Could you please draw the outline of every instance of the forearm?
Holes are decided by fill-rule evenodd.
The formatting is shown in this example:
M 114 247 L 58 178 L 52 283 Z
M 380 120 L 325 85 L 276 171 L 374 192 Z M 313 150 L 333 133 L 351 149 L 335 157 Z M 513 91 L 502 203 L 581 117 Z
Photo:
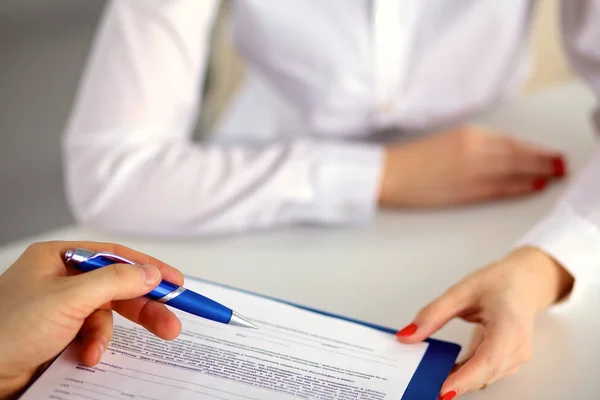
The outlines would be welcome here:
M 226 148 L 215 145 L 197 145 L 184 141 L 173 143 L 140 143 L 113 145 L 109 143 L 70 143 L 67 147 L 67 179 L 69 198 L 79 220 L 90 225 L 106 229 L 153 235 L 179 236 L 258 229 L 304 222 L 327 224 L 360 224 L 370 220 L 375 210 L 381 163 L 380 149 L 372 146 L 316 143 L 311 141 L 300 141 L 287 144 L 272 144 L 257 148 Z

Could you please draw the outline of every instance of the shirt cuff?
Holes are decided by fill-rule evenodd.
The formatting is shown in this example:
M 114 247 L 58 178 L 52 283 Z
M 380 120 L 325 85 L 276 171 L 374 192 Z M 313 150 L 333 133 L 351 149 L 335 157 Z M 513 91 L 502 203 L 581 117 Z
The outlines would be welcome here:
M 564 205 L 555 210 L 535 227 L 519 242 L 519 246 L 529 246 L 536 247 L 552 257 L 575 277 L 575 285 L 568 299 L 568 303 L 576 303 L 586 296 L 584 292 L 598 288 L 600 284 L 600 275 L 598 269 L 600 265 L 600 228 Z
M 316 193 L 315 192 L 316 219 L 320 222 L 343 225 L 365 225 L 372 221 L 377 208 L 379 191 L 384 159 L 384 150 L 381 146 L 364 144 L 325 144 L 319 146 L 313 170 Z

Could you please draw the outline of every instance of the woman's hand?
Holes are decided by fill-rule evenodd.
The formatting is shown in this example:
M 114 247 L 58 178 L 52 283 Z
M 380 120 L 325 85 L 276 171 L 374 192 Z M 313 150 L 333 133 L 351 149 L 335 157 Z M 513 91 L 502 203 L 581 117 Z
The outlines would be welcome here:
M 50 242 L 31 245 L 23 254 L 0 278 L 0 399 L 13 395 L 24 387 L 39 367 L 55 357 L 79 334 L 82 342 L 81 361 L 89 366 L 95 365 L 108 345 L 112 332 L 112 310 L 141 325 L 163 339 L 170 340 L 177 337 L 181 328 L 178 318 L 161 303 L 142 297 L 158 285 L 162 277 L 178 285 L 183 285 L 183 276 L 179 271 L 153 258 L 125 247 L 114 244 L 79 242 Z M 117 254 L 136 262 L 141 266 L 116 264 L 83 274 L 78 274 L 64 264 L 63 258 L 66 251 L 75 248 L 85 248 L 92 251 L 105 251 Z
M 566 175 L 565 161 L 561 154 L 546 151 L 505 136 L 498 135 L 477 127 L 463 127 L 431 137 L 407 144 L 388 147 L 379 199 L 381 205 L 385 207 L 430 207 L 463 204 L 505 198 L 521 196 L 541 191 L 546 188 L 552 178 L 560 178 Z
M 532 335 L 535 319 L 538 313 L 570 292 L 574 281 L 571 275 L 546 254 L 534 248 L 521 248 L 503 259 L 474 273 L 453 287 L 419 313 L 412 324 L 397 333 L 397 337 L 404 343 L 417 343 L 427 338 L 454 318 L 460 318 L 466 321 L 478 324 L 465 356 L 465 361 L 461 362 L 443 385 L 439 399 L 448 400 L 480 388 L 514 372 L 532 356 Z

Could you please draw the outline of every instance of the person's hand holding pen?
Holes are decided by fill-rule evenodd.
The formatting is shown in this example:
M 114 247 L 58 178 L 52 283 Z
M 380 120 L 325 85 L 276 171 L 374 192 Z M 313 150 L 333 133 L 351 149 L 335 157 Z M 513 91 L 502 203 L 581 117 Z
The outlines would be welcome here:
M 555 179 L 564 177 L 567 173 L 565 159 L 560 153 L 544 150 L 509 137 L 473 126 L 466 126 L 444 132 L 431 137 L 406 144 L 388 146 L 386 150 L 386 160 L 379 198 L 379 202 L 382 207 L 434 207 L 456 205 L 523 196 L 542 191 Z
M 545 253 L 535 248 L 526 247 L 517 250 L 506 257 L 470 275 L 420 311 L 411 324 L 397 333 L 398 340 L 407 344 L 417 343 L 432 335 L 455 317 L 477 324 L 474 335 L 463 359 L 444 383 L 439 398 L 443 400 L 451 400 L 466 393 L 483 388 L 499 379 L 514 373 L 531 357 L 533 332 L 536 316 L 550 305 L 564 297 L 572 290 L 574 279 L 565 269 Z
M 38 369 L 56 356 L 78 335 L 81 340 L 81 361 L 88 366 L 95 365 L 108 345 L 112 332 L 112 310 L 141 325 L 162 339 L 171 340 L 177 337 L 181 329 L 180 321 L 164 304 L 142 297 L 156 287 L 163 278 L 179 286 L 183 285 L 183 275 L 176 269 L 156 259 L 120 245 L 105 243 L 77 242 L 49 242 L 31 245 L 23 254 L 0 278 L 0 399 L 9 398 L 19 392 L 35 374 Z M 105 251 L 117 254 L 140 265 L 115 264 L 83 274 L 77 274 L 75 270 L 65 265 L 64 256 L 67 250 L 82 247 L 94 251 Z

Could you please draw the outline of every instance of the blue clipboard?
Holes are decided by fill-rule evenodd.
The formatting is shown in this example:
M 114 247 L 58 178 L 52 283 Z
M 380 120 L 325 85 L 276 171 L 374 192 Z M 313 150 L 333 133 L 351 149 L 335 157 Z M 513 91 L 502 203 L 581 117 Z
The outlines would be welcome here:
M 457 344 L 429 338 L 425 340 L 429 345 L 427 350 L 408 386 L 403 396 L 400 400 L 437 400 L 442 386 L 454 365 L 461 350 L 461 346 Z M 308 311 L 330 317 L 361 325 L 387 333 L 395 334 L 397 330 L 316 309 L 300 305 L 294 303 L 223 284 L 210 281 L 194 277 L 185 276 L 185 278 L 233 290 L 285 304 Z

